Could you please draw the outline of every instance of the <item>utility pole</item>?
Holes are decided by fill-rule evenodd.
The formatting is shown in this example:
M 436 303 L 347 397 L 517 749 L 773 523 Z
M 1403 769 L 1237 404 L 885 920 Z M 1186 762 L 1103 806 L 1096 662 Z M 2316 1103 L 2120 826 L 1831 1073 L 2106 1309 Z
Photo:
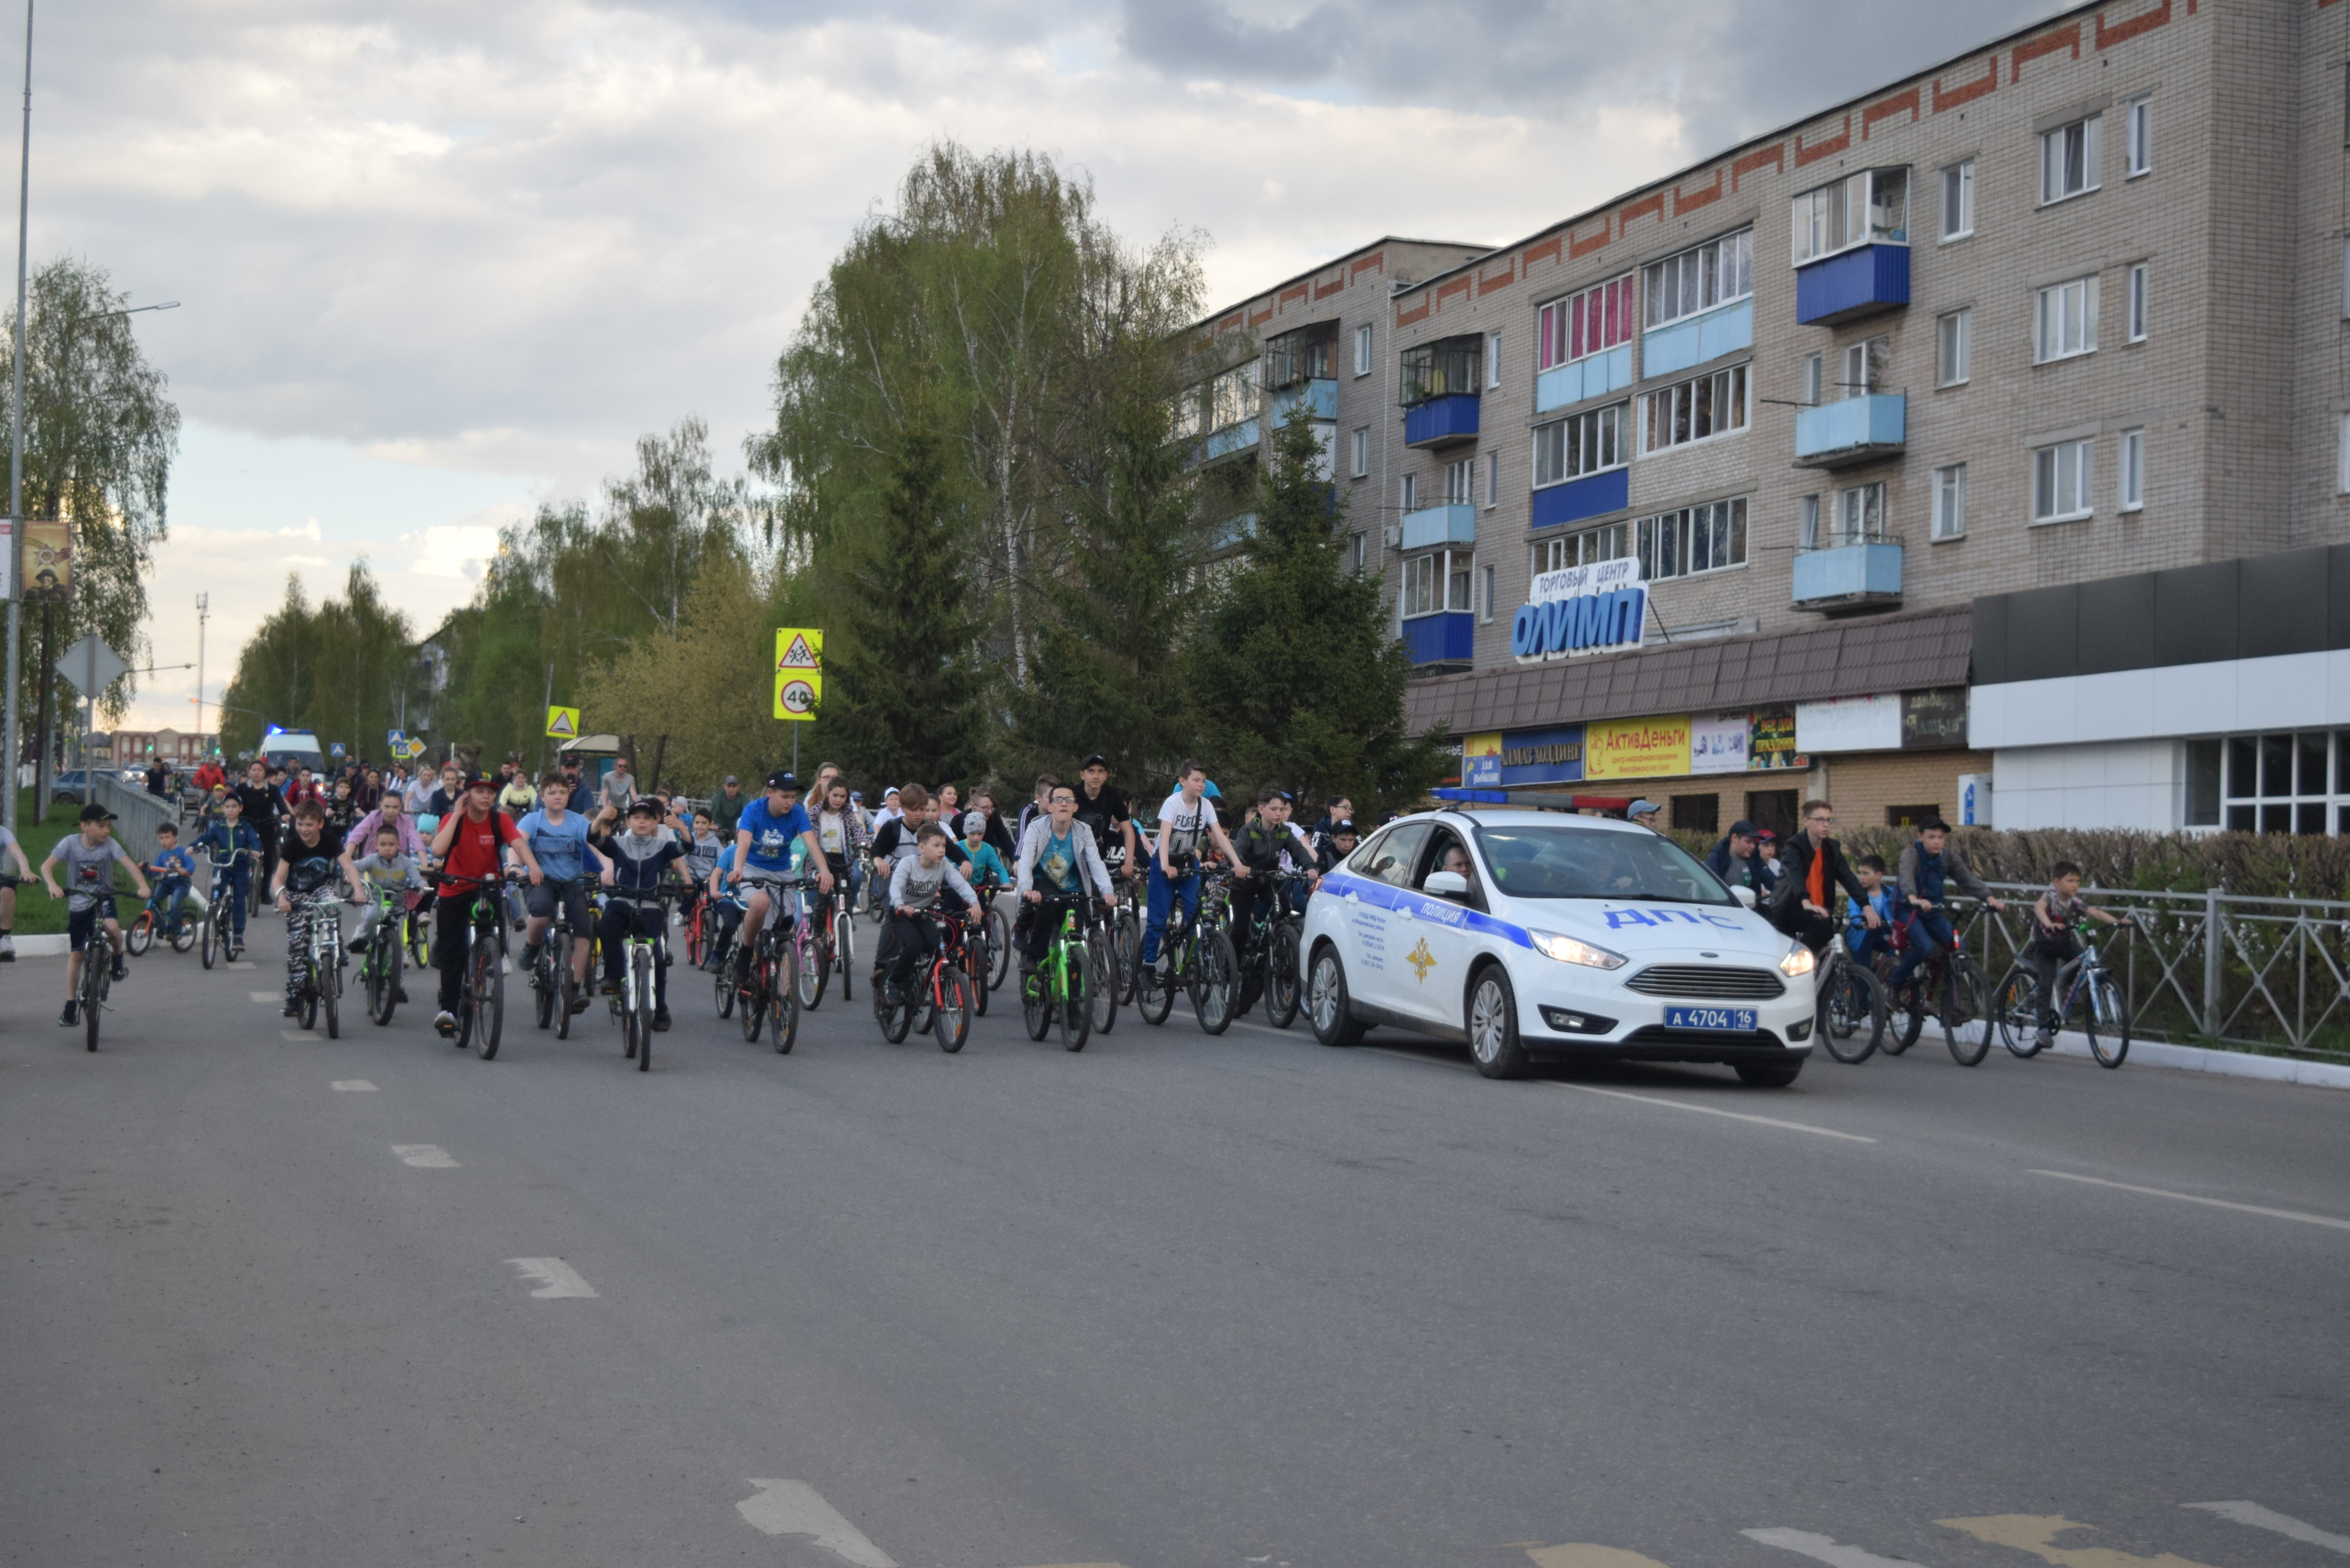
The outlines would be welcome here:
M 547 665 L 546 681 L 545 708 L 552 708 L 552 689 L 556 665 L 551 660 Z M 543 732 L 539 765 L 540 775 L 544 776 L 547 766 L 546 738 Z M 542 725 L 543 732 L 546 726 L 543 721 Z
M 195 730 L 199 757 L 203 755 L 202 740 L 203 731 L 203 691 L 206 625 L 208 618 L 208 593 L 196 596 L 196 607 L 199 618 L 199 644 L 197 662 L 196 711 Z
M 26 310 L 27 295 L 27 233 L 29 204 L 29 144 L 34 0 L 27 0 L 20 174 L 19 254 L 14 343 L 9 514 L 10 524 L 5 726 L 0 726 L 10 776 L 5 797 L 5 823 L 13 832 L 19 825 L 18 797 L 14 776 L 19 762 L 22 618 L 23 536 L 22 498 Z M 35 764 L 35 790 L 40 791 L 47 777 L 42 761 Z

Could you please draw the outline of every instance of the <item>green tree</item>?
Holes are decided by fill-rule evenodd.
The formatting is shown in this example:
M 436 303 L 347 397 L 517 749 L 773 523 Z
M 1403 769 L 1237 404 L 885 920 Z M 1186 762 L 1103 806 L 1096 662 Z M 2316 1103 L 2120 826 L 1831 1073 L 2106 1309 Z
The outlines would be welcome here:
M 311 608 L 297 576 L 289 574 L 284 600 L 244 645 L 223 700 L 221 732 L 224 752 L 232 757 L 256 750 L 265 723 L 314 731 L 324 747 L 340 740 L 354 756 L 382 756 L 382 734 L 400 724 L 404 709 L 421 702 L 414 632 L 407 616 L 386 604 L 365 560 L 359 560 L 347 573 L 343 595 Z
M 1327 457 L 1302 409 L 1274 436 L 1273 460 L 1259 482 L 1255 530 L 1235 567 L 1223 576 L 1184 659 L 1188 695 L 1199 743 L 1228 794 L 1236 781 L 1246 793 L 1274 784 L 1314 802 L 1344 792 L 1364 811 L 1405 805 L 1421 796 L 1447 769 L 1437 736 L 1408 736 L 1403 699 L 1411 670 L 1407 653 L 1393 634 L 1378 579 L 1349 570 L 1343 560 L 1343 509 L 1327 477 Z

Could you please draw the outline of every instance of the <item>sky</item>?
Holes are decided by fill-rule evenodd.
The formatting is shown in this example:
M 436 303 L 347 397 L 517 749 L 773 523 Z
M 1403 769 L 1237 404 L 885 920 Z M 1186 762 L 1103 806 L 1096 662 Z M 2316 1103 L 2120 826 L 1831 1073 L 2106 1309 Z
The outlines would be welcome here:
M 931 140 L 1035 148 L 1091 176 L 1107 221 L 1138 241 L 1177 229 L 1202 236 L 1212 298 L 1230 303 L 1385 233 L 1498 244 L 1762 130 L 2062 10 L 2053 0 L 1681 0 L 1667 14 L 1614 0 L 1458 0 L 1440 8 L 1401 0 L 673 0 L 655 5 L 587 0 L 123 0 L 41 10 L 35 44 L 30 247 L 34 263 L 71 253 L 106 268 L 134 304 L 181 303 L 136 320 L 185 421 L 151 596 L 154 665 L 127 722 L 188 727 L 199 639 L 196 596 L 208 597 L 203 694 L 216 701 L 242 643 L 297 575 L 315 601 L 363 557 L 422 632 L 467 598 L 499 526 L 628 469 L 636 436 L 700 414 L 725 467 L 768 417 L 770 372 L 820 275 Z M 23 56 L 0 28 L 0 70 L 21 71 Z

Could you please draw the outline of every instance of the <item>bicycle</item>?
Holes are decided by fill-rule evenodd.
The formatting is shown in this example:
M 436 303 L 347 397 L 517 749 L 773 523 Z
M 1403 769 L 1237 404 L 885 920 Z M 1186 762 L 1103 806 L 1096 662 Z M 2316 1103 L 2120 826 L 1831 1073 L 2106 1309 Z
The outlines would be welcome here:
M 573 949 L 580 938 L 568 922 L 568 890 L 582 885 L 578 879 L 541 884 L 554 890 L 555 914 L 546 940 L 540 946 L 531 979 L 535 992 L 534 1007 L 536 1026 L 544 1030 L 555 1023 L 557 1039 L 567 1039 L 573 1015 L 582 1010 L 581 991 L 573 962 Z
M 390 1024 L 402 993 L 401 975 L 407 942 L 405 923 L 411 919 L 407 888 L 394 885 L 370 890 L 378 916 L 373 937 L 364 950 L 359 968 L 359 981 L 369 1020 L 380 1027 Z
M 971 994 L 972 981 L 962 966 L 965 918 L 930 908 L 920 915 L 940 928 L 940 941 L 909 990 L 892 1000 L 888 986 L 877 988 L 873 1001 L 876 1015 L 885 1038 L 892 1044 L 902 1043 L 917 1027 L 932 1033 L 942 1053 L 959 1053 L 967 1039 L 974 1005 Z
M 133 923 L 125 929 L 126 950 L 131 957 L 144 957 L 160 933 L 176 953 L 185 953 L 194 946 L 197 939 L 196 922 L 187 918 L 182 908 L 186 896 L 184 889 L 172 896 L 169 919 L 158 911 L 156 899 L 151 897 Z
M 962 965 L 972 984 L 976 1013 L 983 1016 L 987 1012 L 999 958 L 1004 955 L 1004 949 L 997 940 L 994 928 L 1000 923 L 994 899 L 1002 888 L 992 879 L 976 888 L 987 915 L 963 935 L 961 950 Z
M 242 947 L 235 944 L 232 926 L 235 893 L 229 878 L 243 853 L 238 851 L 224 861 L 207 854 L 206 859 L 211 870 L 204 912 L 200 918 L 201 963 L 205 970 L 213 968 L 216 952 L 224 962 L 233 961 L 241 954 Z
M 2027 1059 L 2045 1048 L 2038 1037 L 2043 1025 L 2052 1034 L 2067 1026 L 2075 999 L 2082 1001 L 2082 1028 L 2099 1066 L 2117 1069 L 2126 1060 L 2130 1042 L 2131 1015 L 2125 986 L 2102 960 L 2090 921 L 2076 922 L 2083 951 L 2059 967 L 2054 979 L 2054 1006 L 2045 1017 L 2035 1016 L 2039 985 L 2038 976 L 2020 962 L 2010 969 L 1995 992 L 1994 1012 L 2002 1044 L 2017 1057 Z
M 794 891 L 795 919 L 793 923 L 796 993 L 801 1011 L 814 1011 L 821 1005 L 835 964 L 832 936 L 833 898 L 819 894 L 810 898 L 807 877 L 804 873 Z
M 342 987 L 342 950 L 340 909 L 345 900 L 342 894 L 329 888 L 288 898 L 310 906 L 307 944 L 296 992 L 299 1027 L 306 1031 L 315 1029 L 323 1012 L 327 1038 L 338 1039 L 338 1000 Z
M 624 940 L 622 988 L 611 997 L 611 1012 L 625 1039 L 624 1060 L 634 1060 L 639 1072 L 649 1071 L 657 1006 L 655 997 L 655 971 L 660 957 L 660 941 L 634 929 Z M 650 895 L 640 892 L 614 892 L 615 898 L 629 898 L 640 907 L 650 898 L 660 903 L 661 931 L 666 932 L 670 908 L 684 890 L 666 887 Z
M 1900 1022 L 1889 1029 L 1882 1048 L 1887 1056 L 1898 1056 L 1919 1038 L 1929 1006 L 1939 1014 L 1947 1046 L 1959 1064 L 1973 1067 L 1988 1052 L 1991 1037 L 1990 984 L 1979 962 L 1966 950 L 1960 924 L 1972 907 L 1951 898 L 1939 906 L 1952 933 L 1952 942 L 1918 968 L 1898 992 L 1887 994 L 1888 1006 L 1901 1014 Z
M 797 993 L 797 945 L 783 934 L 786 924 L 795 924 L 781 898 L 789 884 L 778 881 L 768 882 L 771 908 L 757 937 L 755 951 L 743 952 L 738 936 L 736 957 L 742 972 L 734 982 L 741 1000 L 743 1034 L 746 1042 L 757 1042 L 763 1027 L 770 1029 L 775 1052 L 788 1054 L 795 1042 L 800 1012 Z M 722 988 L 729 977 L 722 976 Z
M 444 877 L 442 898 L 460 886 L 469 889 L 466 945 L 454 1046 L 461 1051 L 474 1046 L 484 1061 L 494 1059 L 502 1041 L 504 979 L 507 955 L 507 923 L 502 917 L 501 884 L 518 880 L 522 873 L 510 871 L 501 877 Z
M 1061 921 L 1037 967 L 1024 974 L 1023 1002 L 1024 1020 L 1031 1040 L 1042 1040 L 1048 1030 L 1057 1028 L 1063 1049 L 1072 1053 L 1083 1051 L 1104 1004 L 1115 1017 L 1115 959 L 1107 934 L 1094 924 L 1091 900 L 1080 898 L 1063 909 Z
M 1888 1024 L 1888 1004 L 1884 986 L 1875 971 L 1853 957 L 1840 932 L 1831 938 L 1815 979 L 1815 1035 L 1833 1058 L 1846 1064 L 1860 1064 L 1883 1045 Z
M 95 896 L 90 935 L 83 951 L 78 999 L 85 1029 L 87 1051 L 96 1052 L 100 1033 L 99 1012 L 110 990 L 113 950 L 104 924 L 115 916 L 115 898 L 111 892 Z
M 1244 1014 L 1261 997 L 1265 1002 L 1267 1023 L 1285 1030 L 1295 1019 L 1302 1002 L 1302 986 L 1298 973 L 1303 918 L 1295 912 L 1291 894 L 1308 880 L 1299 872 L 1265 873 L 1275 888 L 1271 913 L 1252 912 L 1248 959 L 1237 961 L 1242 990 L 1236 1012 Z
M 1118 1000 L 1123 1005 L 1134 1004 L 1142 974 L 1140 957 L 1144 922 L 1141 879 L 1118 877 L 1116 880 L 1116 909 L 1112 919 Z
M 1186 918 L 1180 898 L 1174 899 L 1161 940 L 1159 964 L 1145 965 L 1138 990 L 1137 1008 L 1146 1023 L 1162 1025 L 1171 1012 L 1175 992 L 1180 987 L 1190 993 L 1201 1031 L 1211 1036 L 1222 1034 L 1232 1023 L 1233 988 L 1238 967 L 1236 955 L 1220 918 L 1228 909 L 1229 888 L 1222 874 L 1206 876 L 1196 919 Z

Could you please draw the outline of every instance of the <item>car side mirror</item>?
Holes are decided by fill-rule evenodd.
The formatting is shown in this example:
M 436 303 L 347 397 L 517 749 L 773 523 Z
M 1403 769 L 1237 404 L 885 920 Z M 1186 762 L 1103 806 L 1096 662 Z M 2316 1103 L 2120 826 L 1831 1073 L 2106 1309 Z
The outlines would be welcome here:
M 1757 907 L 1757 898 L 1752 888 L 1742 885 L 1731 887 L 1731 892 L 1746 909 L 1752 910 Z
M 1469 893 L 1468 878 L 1458 873 L 1440 870 L 1430 873 L 1423 882 L 1422 890 L 1431 896 L 1465 900 Z

